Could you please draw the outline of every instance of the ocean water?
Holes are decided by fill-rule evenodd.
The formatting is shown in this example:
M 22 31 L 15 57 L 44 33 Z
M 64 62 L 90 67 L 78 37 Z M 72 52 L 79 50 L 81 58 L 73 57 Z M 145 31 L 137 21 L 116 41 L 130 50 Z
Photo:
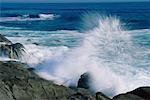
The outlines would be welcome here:
M 26 52 L 22 57 L 21 61 L 29 64 L 30 66 L 35 68 L 37 73 L 42 77 L 49 80 L 53 80 L 54 82 L 68 86 L 71 85 L 77 85 L 77 82 L 81 74 L 88 72 L 92 77 L 91 90 L 95 91 L 102 91 L 107 95 L 112 96 L 132 90 L 140 86 L 150 86 L 150 2 L 142 2 L 138 3 L 71 3 L 67 4 L 63 3 L 54 4 L 48 4 L 44 3 L 40 4 L 29 4 L 25 3 L 21 4 L 17 3 L 1 3 L 0 24 L 0 34 L 4 35 L 14 43 L 19 42 L 23 44 L 26 48 Z M 1 60 L 6 60 L 6 58 L 0 57 Z

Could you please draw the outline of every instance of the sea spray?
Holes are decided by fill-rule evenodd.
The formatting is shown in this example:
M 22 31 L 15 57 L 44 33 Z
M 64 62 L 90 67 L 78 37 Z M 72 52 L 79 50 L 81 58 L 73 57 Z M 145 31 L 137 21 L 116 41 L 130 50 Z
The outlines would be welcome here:
M 97 14 L 96 16 L 92 16 L 92 19 L 88 20 L 84 20 L 88 22 L 85 23 L 87 28 L 92 27 L 85 32 L 82 42 L 75 48 L 70 49 L 64 46 L 60 47 L 52 48 L 53 47 L 47 48 L 48 47 L 43 48 L 39 46 L 31 45 L 27 45 L 26 47 L 29 51 L 30 56 L 27 61 L 31 65 L 36 68 L 38 74 L 47 79 L 52 80 L 58 84 L 62 84 L 67 86 L 72 85 L 76 86 L 80 75 L 86 72 L 90 73 L 92 80 L 90 84 L 91 90 L 103 92 L 110 96 L 129 91 L 140 86 L 145 86 L 150 84 L 149 72 L 136 67 L 135 64 L 138 60 L 139 56 L 138 52 L 142 51 L 131 42 L 132 38 L 130 34 L 121 27 L 121 24 L 119 19 L 115 17 L 102 17 Z M 87 15 L 85 17 L 88 17 L 92 15 Z M 94 26 L 91 27 L 92 24 L 96 24 Z M 33 64 L 32 61 L 36 61 Z M 88 19 L 84 18 L 82 19 Z
M 92 29 L 91 30 L 86 31 L 82 42 L 79 46 L 68 51 L 67 53 L 47 59 L 40 64 L 37 65 L 38 74 L 45 78 L 50 80 L 54 80 L 57 83 L 62 84 L 67 86 L 72 85 L 77 85 L 77 82 L 81 74 L 85 73 L 86 72 L 90 73 L 90 74 L 92 78 L 92 82 L 90 83 L 91 87 L 91 90 L 97 91 L 101 91 L 105 93 L 110 96 L 111 96 L 131 90 L 140 86 L 147 85 L 149 85 L 150 81 L 150 79 L 146 76 L 150 75 L 147 71 L 147 73 L 143 72 L 146 74 L 141 80 L 140 74 L 138 73 L 143 73 L 140 68 L 139 70 L 134 66 L 133 66 L 137 59 L 136 58 L 137 48 L 133 44 L 131 40 L 132 37 L 128 33 L 127 31 L 124 31 L 119 20 L 119 19 L 110 16 L 108 17 L 102 17 L 98 16 L 94 19 L 90 20 L 94 20 L 98 23 L 94 25 L 97 27 L 90 28 Z M 134 84 L 137 83 L 136 85 Z
M 81 74 L 88 72 L 91 74 L 92 78 L 91 89 L 95 91 L 99 91 L 97 90 L 103 91 L 109 95 L 114 95 L 125 89 L 124 87 L 125 87 L 124 83 L 121 77 L 116 75 L 109 67 L 108 63 L 117 58 L 122 53 L 124 53 L 127 46 L 129 41 L 129 36 L 122 31 L 119 20 L 111 17 L 104 17 L 102 18 L 96 18 L 98 22 L 98 26 L 85 33 L 85 36 L 82 43 L 78 47 L 71 50 L 67 53 L 63 54 L 64 55 L 54 57 L 50 57 L 50 59 L 47 59 L 36 66 L 37 70 L 38 70 L 40 75 L 44 75 L 43 77 L 48 79 L 53 80 L 58 83 L 66 85 L 74 85 L 76 86 L 78 80 Z M 106 75 L 108 75 L 107 79 Z M 122 59 L 124 58 L 119 58 Z

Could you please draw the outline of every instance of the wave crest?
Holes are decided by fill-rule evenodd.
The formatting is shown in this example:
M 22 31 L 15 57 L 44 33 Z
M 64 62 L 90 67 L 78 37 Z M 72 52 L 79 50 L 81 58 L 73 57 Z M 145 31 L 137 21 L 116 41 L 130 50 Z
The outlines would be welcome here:
M 94 19 L 90 19 L 98 23 L 97 26 L 90 30 L 86 32 L 82 42 L 78 47 L 73 49 L 64 55 L 59 56 L 55 57 L 52 59 L 47 59 L 42 63 L 39 65 L 37 65 L 38 69 L 40 67 L 39 73 L 41 76 L 44 75 L 43 77 L 48 79 L 53 80 L 58 83 L 68 85 L 76 85 L 77 82 L 81 74 L 85 73 L 86 72 L 90 73 L 90 74 L 92 78 L 92 82 L 90 83 L 91 87 L 92 90 L 97 91 L 101 91 L 105 93 L 110 96 L 111 96 L 131 90 L 140 86 L 149 85 L 150 80 L 149 76 L 150 74 L 148 71 L 144 70 L 144 71 L 139 68 L 136 67 L 135 62 L 138 61 L 139 56 L 137 52 L 141 52 L 140 50 L 136 48 L 135 44 L 133 44 L 131 40 L 132 38 L 130 34 L 121 27 L 121 25 L 120 20 L 115 17 L 103 17 L 95 16 L 96 18 Z M 143 74 L 143 78 L 141 81 L 141 74 Z M 85 20 L 88 21 L 90 20 Z
M 0 17 L 0 22 L 13 21 L 28 21 L 41 20 L 54 20 L 54 19 L 59 17 L 59 15 L 51 14 L 39 14 L 37 15 L 28 14 L 24 15 L 20 15 L 13 17 L 8 17 L 10 16 L 6 17 Z
M 120 20 L 118 18 L 109 16 L 102 16 L 97 14 L 95 15 L 88 15 L 84 16 L 84 23 L 86 28 L 89 28 L 87 32 L 87 29 L 83 35 L 82 34 L 82 39 L 81 43 L 77 47 L 71 48 L 65 47 L 67 46 L 52 48 L 42 47 L 34 45 L 26 46 L 31 56 L 25 55 L 27 62 L 32 65 L 36 68 L 38 74 L 47 79 L 52 80 L 57 83 L 69 86 L 70 85 L 76 85 L 80 75 L 86 72 L 90 73 L 92 80 L 90 84 L 91 86 L 91 90 L 97 91 L 101 91 L 105 93 L 110 96 L 126 92 L 141 86 L 149 86 L 150 82 L 150 77 L 149 79 L 150 74 L 149 70 L 144 70 L 144 64 L 150 65 L 149 61 L 148 61 L 149 49 L 143 49 L 132 42 L 132 34 L 136 31 L 127 31 L 122 28 Z M 68 31 L 63 31 L 63 33 L 72 34 L 70 33 L 77 34 L 77 32 L 73 33 L 72 31 L 66 32 Z M 43 34 L 40 36 L 49 37 Z M 144 58 L 148 58 L 147 60 Z M 138 66 L 141 65 L 141 67 Z

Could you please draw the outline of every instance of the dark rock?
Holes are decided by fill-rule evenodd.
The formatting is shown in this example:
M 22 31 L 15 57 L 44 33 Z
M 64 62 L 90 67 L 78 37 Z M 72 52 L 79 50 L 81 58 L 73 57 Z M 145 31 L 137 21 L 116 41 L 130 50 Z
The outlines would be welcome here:
M 12 44 L 12 47 L 17 49 L 21 48 L 25 48 L 24 47 L 21 43 L 14 43 L 16 44 Z
M 72 96 L 68 99 L 73 100 L 87 100 L 88 98 L 82 94 L 81 93 L 78 93 L 71 95 Z
M 10 62 L 1 62 L 0 60 L 0 100 L 74 100 L 70 98 L 75 98 L 75 100 L 81 100 L 79 99 L 82 98 L 87 98 L 83 100 L 95 100 L 95 97 L 88 90 L 82 89 L 73 90 L 64 86 L 55 84 L 51 81 L 47 81 L 47 80 L 41 78 L 37 75 L 31 70 L 29 72 L 29 68 L 28 65 L 18 62 L 8 61 Z
M 31 39 L 27 39 L 27 41 L 31 42 Z
M 0 33 L 0 42 L 5 42 L 7 44 L 12 44 L 12 42 L 2 35 Z
M 128 93 L 136 95 L 145 99 L 150 100 L 150 87 L 142 87 L 138 88 Z
M 113 100 L 150 100 L 150 87 L 142 87 L 138 88 L 130 92 L 128 92 L 124 94 L 120 94 L 114 97 Z
M 19 35 L 19 33 L 17 32 L 13 33 L 16 35 Z
M 28 71 L 35 71 L 35 68 L 27 68 Z
M 9 53 L 7 55 L 10 57 L 8 58 L 19 59 L 22 57 L 23 53 L 24 51 L 25 53 L 25 47 L 20 43 L 14 43 L 16 44 L 6 45 L 4 46 L 8 48 L 4 51 L 7 51 Z
M 18 62 L 11 61 L 5 62 L 1 62 L 0 60 L 0 100 L 110 100 L 109 98 L 102 93 L 101 92 L 97 92 L 95 98 L 95 94 L 85 89 L 81 88 L 71 89 L 61 85 L 57 85 L 52 82 L 53 81 L 48 81 L 39 77 L 38 75 L 33 72 L 34 70 L 35 69 L 30 69 L 28 65 Z M 121 94 L 114 97 L 113 100 L 149 100 L 150 87 L 141 87 L 125 94 Z M 89 79 L 88 76 L 90 74 L 83 74 L 82 77 L 83 80 L 85 77 Z
M 146 100 L 136 95 L 132 94 L 121 94 L 116 96 L 112 99 L 115 100 Z
M 14 44 L 2 35 L 0 33 L 0 43 L 1 41 L 0 46 L 0 56 L 4 56 L 14 59 L 20 59 L 22 56 L 23 52 L 25 52 L 25 50 L 24 46 L 20 43 L 16 43 Z
M 81 75 L 79 80 L 78 83 L 77 87 L 79 88 L 90 89 L 90 82 L 91 78 L 89 73 L 85 73 Z
M 35 42 L 32 44 L 36 45 L 40 45 L 38 43 Z
M 85 89 L 80 88 L 78 89 L 77 89 L 76 93 L 70 96 L 69 99 L 70 100 L 95 100 L 97 99 L 93 96 L 95 95 Z
M 111 100 L 111 99 L 107 97 L 107 96 L 100 92 L 97 92 L 96 95 L 96 100 Z

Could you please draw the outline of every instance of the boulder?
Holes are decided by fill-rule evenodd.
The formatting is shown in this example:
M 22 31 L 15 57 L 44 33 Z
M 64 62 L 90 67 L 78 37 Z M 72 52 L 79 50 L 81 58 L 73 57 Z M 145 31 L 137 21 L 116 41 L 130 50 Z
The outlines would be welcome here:
M 96 100 L 112 100 L 109 98 L 101 92 L 97 92 L 96 95 Z
M 128 92 L 124 94 L 120 94 L 114 97 L 113 96 L 113 100 L 150 100 L 150 87 L 140 87 L 130 92 Z
M 95 93 L 91 92 L 88 90 L 83 88 L 79 88 L 73 89 L 66 87 L 62 85 L 58 85 L 51 81 L 50 81 L 43 79 L 40 77 L 34 72 L 36 70 L 33 68 L 31 68 L 26 64 L 14 61 L 10 61 L 4 62 L 0 61 L 0 100 L 111 100 L 111 99 L 107 97 L 107 96 L 100 92 Z M 124 93 L 126 94 L 121 94 L 114 97 L 113 98 L 112 100 L 150 100 L 150 87 L 140 87 L 130 92 Z M 83 80 L 85 78 L 84 82 L 86 83 L 90 82 L 85 79 L 89 79 L 88 76 L 90 74 L 85 73 L 87 74 L 83 74 L 81 79 Z M 83 84 L 81 85 L 80 83 L 79 87 L 84 86 Z M 87 85 L 86 88 L 90 86 L 86 84 L 84 85 Z
M 34 69 L 31 69 L 28 65 L 18 62 L 13 61 L 3 62 L 0 61 L 0 100 L 82 100 L 82 99 L 79 98 L 87 98 L 83 100 L 95 100 L 95 96 L 90 92 L 88 90 L 82 89 L 83 90 L 79 89 L 73 90 L 62 85 L 59 85 L 55 84 L 51 81 L 46 80 L 41 78 L 36 74 L 34 73 Z
M 12 44 L 12 42 L 2 35 L 0 33 L 0 42 L 3 43 L 1 42 L 8 44 Z
M 20 59 L 22 57 L 23 53 L 24 51 L 25 53 L 25 49 L 24 46 L 20 43 L 14 43 L 14 44 L 9 40 L 7 38 L 0 34 L 0 56 L 3 56 L 8 57 L 14 59 Z
M 112 99 L 115 100 L 146 100 L 136 95 L 132 94 L 121 94 L 116 96 Z
M 89 91 L 85 89 L 81 88 L 77 89 L 76 93 L 70 96 L 69 99 L 70 100 L 96 100 L 95 95 L 94 97 L 94 93 L 92 93 Z
M 150 87 L 140 87 L 128 93 L 136 95 L 147 100 L 150 100 Z
M 90 89 L 90 82 L 91 78 L 89 73 L 85 73 L 81 75 L 79 80 L 78 81 L 77 89 L 78 88 Z

